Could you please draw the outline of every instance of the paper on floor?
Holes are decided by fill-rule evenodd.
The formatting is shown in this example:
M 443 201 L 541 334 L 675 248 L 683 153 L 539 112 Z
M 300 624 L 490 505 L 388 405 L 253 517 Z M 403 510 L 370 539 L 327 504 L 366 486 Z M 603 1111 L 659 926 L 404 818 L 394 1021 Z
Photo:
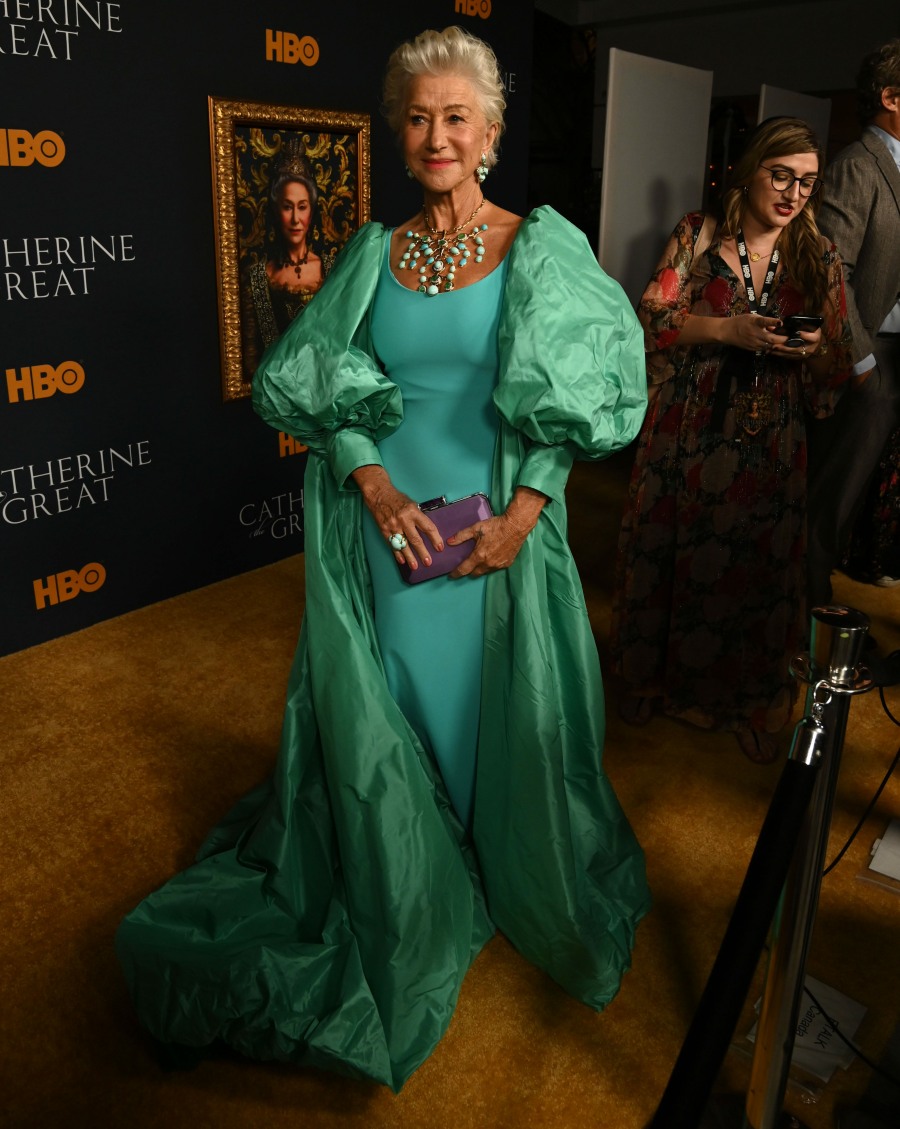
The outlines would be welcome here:
M 847 1068 L 852 1062 L 856 1055 L 837 1034 L 805 990 L 801 998 L 791 1066 L 800 1068 L 826 1083 L 838 1067 Z M 836 1024 L 846 1039 L 852 1039 L 867 1009 L 835 989 L 808 975 L 805 979 L 805 983 L 824 1011 Z M 746 1037 L 751 1041 L 755 1041 L 757 1025 L 755 1024 Z M 757 1011 L 761 1001 L 757 1001 Z

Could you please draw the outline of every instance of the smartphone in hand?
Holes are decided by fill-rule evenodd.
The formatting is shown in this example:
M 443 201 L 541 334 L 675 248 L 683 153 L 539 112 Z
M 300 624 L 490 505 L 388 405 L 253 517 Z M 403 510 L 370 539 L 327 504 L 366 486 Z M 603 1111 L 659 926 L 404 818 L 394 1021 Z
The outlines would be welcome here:
M 824 317 L 802 314 L 797 314 L 784 317 L 781 329 L 777 331 L 787 335 L 789 339 L 784 344 L 789 347 L 799 347 L 805 344 L 804 340 L 799 336 L 799 331 L 810 331 L 821 327 L 824 321 Z

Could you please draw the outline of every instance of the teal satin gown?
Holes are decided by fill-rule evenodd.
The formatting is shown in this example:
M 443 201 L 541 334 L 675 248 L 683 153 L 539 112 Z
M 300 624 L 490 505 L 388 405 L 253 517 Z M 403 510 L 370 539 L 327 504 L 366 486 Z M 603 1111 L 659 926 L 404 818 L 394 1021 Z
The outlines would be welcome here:
M 523 221 L 502 272 L 449 295 L 388 294 L 418 318 L 441 320 L 499 287 L 503 294 L 495 333 L 496 299 L 457 332 L 472 356 L 459 375 L 473 383 L 456 407 L 474 433 L 406 449 L 406 419 L 417 415 L 412 356 L 390 330 L 380 343 L 405 389 L 389 377 L 371 339 L 390 232 L 368 223 L 346 245 L 324 287 L 266 355 L 254 379 L 254 406 L 265 420 L 310 446 L 304 486 L 306 608 L 287 696 L 281 747 L 272 777 L 240 802 L 201 847 L 196 864 L 144 899 L 123 921 L 115 942 L 138 1015 L 149 1032 L 163 1042 L 202 1048 L 219 1039 L 250 1057 L 324 1067 L 398 1088 L 435 1047 L 451 1018 L 466 969 L 496 927 L 570 993 L 599 1011 L 614 997 L 629 961 L 636 926 L 649 904 L 642 854 L 601 766 L 605 715 L 599 664 L 577 572 L 566 541 L 565 480 L 573 458 L 602 458 L 637 434 L 646 406 L 642 332 L 620 287 L 600 271 L 583 235 L 546 207 Z M 413 494 L 468 493 L 485 484 L 485 450 L 492 444 L 488 494 L 499 513 L 521 484 L 550 498 L 513 565 L 480 581 L 445 582 L 447 593 L 485 602 L 480 652 L 481 686 L 474 787 L 470 835 L 463 828 L 436 764 L 444 755 L 426 717 L 414 716 L 413 696 L 431 703 L 446 690 L 436 677 L 421 684 L 402 710 L 391 691 L 391 651 L 428 656 L 446 637 L 450 667 L 457 661 L 455 630 L 430 627 L 426 617 L 385 614 L 384 592 L 397 589 L 392 555 L 366 532 L 366 512 L 352 478 L 353 468 L 385 460 Z M 467 731 L 459 760 L 470 776 L 474 745 Z M 420 331 L 447 343 L 451 322 Z M 412 596 L 423 607 L 441 588 Z M 445 444 L 472 441 L 464 456 Z M 493 339 L 498 363 L 485 375 Z
M 394 485 L 419 503 L 443 495 L 449 501 L 477 492 L 489 494 L 498 423 L 492 399 L 498 368 L 498 323 L 506 273 L 506 261 L 476 284 L 431 298 L 405 288 L 392 275 L 386 258 L 372 312 L 372 344 L 387 374 L 403 394 L 404 424 L 379 443 L 379 452 Z M 485 578 L 439 578 L 412 586 L 402 580 L 394 556 L 371 515 L 365 511 L 363 533 L 374 588 L 375 622 L 389 690 L 427 750 L 435 757 L 452 802 L 464 826 L 471 823 L 481 691 Z

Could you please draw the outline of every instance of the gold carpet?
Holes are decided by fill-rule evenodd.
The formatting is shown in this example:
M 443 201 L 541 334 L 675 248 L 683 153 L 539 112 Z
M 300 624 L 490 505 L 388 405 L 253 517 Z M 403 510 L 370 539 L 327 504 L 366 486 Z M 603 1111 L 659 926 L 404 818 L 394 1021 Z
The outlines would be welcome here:
M 608 683 L 607 769 L 646 852 L 655 907 L 639 928 L 633 965 L 615 1002 L 600 1016 L 571 999 L 497 936 L 474 962 L 447 1037 L 397 1096 L 379 1087 L 316 1072 L 234 1060 L 207 1061 L 188 1073 L 162 1073 L 134 1019 L 111 945 L 118 922 L 146 893 L 188 863 L 209 827 L 270 768 L 278 740 L 283 695 L 303 604 L 303 558 L 296 557 L 0 660 L 2 700 L 0 938 L 0 1124 L 6 1129 L 282 1129 L 425 1127 L 429 1129 L 641 1129 L 654 1113 L 725 928 L 780 769 L 751 765 L 730 738 L 656 717 L 645 729 L 629 729 L 617 719 L 615 682 Z M 900 895 L 858 879 L 873 840 L 900 811 L 900 783 L 892 780 L 847 858 L 824 880 L 809 971 L 870 1009 L 857 1036 L 863 1049 L 877 1060 L 896 1024 Z M 583 578 L 602 658 L 607 638 L 612 560 L 627 461 L 620 458 L 602 466 L 578 466 L 570 484 L 572 542 Z M 873 693 L 852 703 L 828 857 L 844 842 L 900 743 L 900 736 Z M 859 1060 L 833 1078 L 809 1106 L 791 1089 L 787 1105 L 812 1129 L 831 1129 L 836 1108 L 854 1104 L 869 1082 L 871 1071 Z M 839 579 L 835 599 L 867 612 L 883 652 L 900 647 L 900 589 L 884 590 Z M 744 1091 L 748 1068 L 741 1054 L 729 1053 L 716 1089 Z M 759 972 L 736 1035 L 742 1044 L 761 979 Z M 887 699 L 900 714 L 900 688 Z

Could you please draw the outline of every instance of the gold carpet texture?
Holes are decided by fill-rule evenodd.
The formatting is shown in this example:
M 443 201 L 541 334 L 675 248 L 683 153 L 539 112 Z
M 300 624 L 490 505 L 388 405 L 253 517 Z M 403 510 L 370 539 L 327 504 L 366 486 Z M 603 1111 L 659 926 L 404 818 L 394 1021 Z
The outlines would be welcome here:
M 601 1016 L 571 999 L 497 936 L 470 970 L 448 1035 L 400 1093 L 318 1072 L 228 1059 L 206 1061 L 190 1072 L 162 1072 L 133 1016 L 112 948 L 117 922 L 148 892 L 187 864 L 210 826 L 270 769 L 278 741 L 285 686 L 303 605 L 302 556 L 130 614 L 0 661 L 0 845 L 0 1125 L 5 1129 L 394 1129 L 643 1129 L 655 1111 L 719 946 L 781 768 L 751 765 L 728 735 L 705 732 L 657 716 L 642 730 L 624 726 L 615 709 L 619 685 L 609 679 L 606 767 L 646 853 L 655 907 L 639 928 L 634 961 L 618 997 Z M 809 967 L 811 974 L 868 1007 L 857 1041 L 877 1060 L 897 1023 L 900 946 L 900 894 L 858 879 L 873 841 L 900 812 L 900 782 L 892 779 L 850 853 L 823 884 Z M 569 483 L 571 538 L 602 657 L 606 657 L 613 555 L 627 461 L 579 467 Z M 833 858 L 877 787 L 900 742 L 875 693 L 853 700 L 828 853 Z M 813 1105 L 791 1087 L 786 1104 L 811 1129 L 832 1129 L 836 1110 L 854 1106 L 872 1075 L 859 1059 L 821 1088 Z M 900 592 L 837 579 L 836 600 L 868 613 L 882 652 L 900 648 Z M 716 1090 L 744 1092 L 749 1068 L 743 1053 L 730 1052 Z M 764 973 L 759 969 L 734 1040 L 743 1047 Z M 900 716 L 900 688 L 888 692 L 888 702 Z

